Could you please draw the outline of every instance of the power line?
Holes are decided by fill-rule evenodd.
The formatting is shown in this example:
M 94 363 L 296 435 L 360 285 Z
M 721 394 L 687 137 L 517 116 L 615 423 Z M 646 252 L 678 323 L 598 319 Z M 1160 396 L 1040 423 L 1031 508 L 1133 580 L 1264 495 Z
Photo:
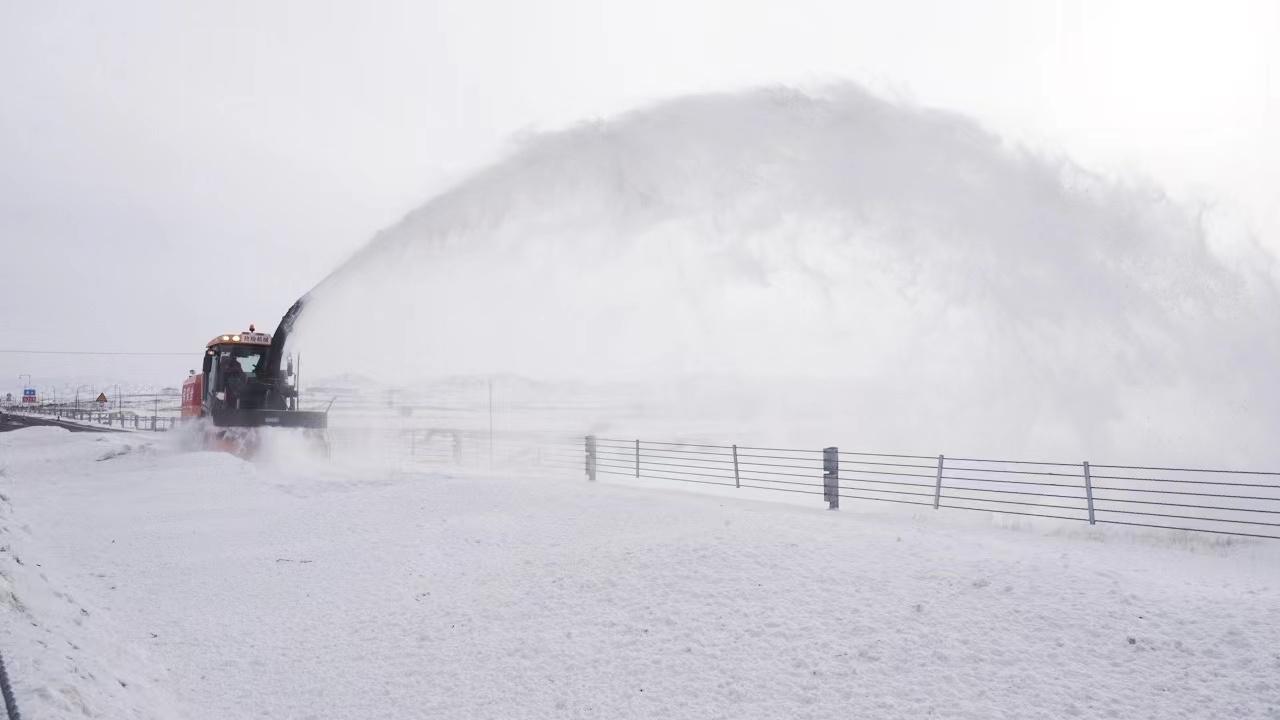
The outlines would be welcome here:
M 140 352 L 118 351 L 88 351 L 54 350 L 5 349 L 4 349 L 0 349 L 0 353 L 7 354 L 35 354 L 58 355 L 86 355 L 109 356 L 189 356 L 195 354 L 191 352 Z

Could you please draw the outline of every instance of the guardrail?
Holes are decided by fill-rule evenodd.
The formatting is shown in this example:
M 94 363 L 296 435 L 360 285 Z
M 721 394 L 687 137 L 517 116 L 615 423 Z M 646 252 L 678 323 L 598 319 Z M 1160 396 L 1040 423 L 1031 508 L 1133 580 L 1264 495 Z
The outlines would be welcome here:
M 71 420 L 83 423 L 92 423 L 118 428 L 161 432 L 171 430 L 176 424 L 178 418 L 171 415 L 148 415 L 127 411 L 88 410 L 69 408 L 33 407 L 21 409 L 20 413 L 42 416 L 63 420 Z
M 821 497 L 833 510 L 844 500 L 888 503 L 940 509 L 979 511 L 1050 519 L 1280 540 L 1280 472 L 1037 461 L 845 451 L 835 447 L 807 449 L 595 437 L 574 440 L 553 432 L 501 432 L 432 428 L 329 428 L 333 441 L 417 463 L 484 466 L 515 465 L 584 470 L 591 481 L 602 475 Z M 163 431 L 173 428 L 178 418 L 103 411 L 29 408 L 37 414 L 54 415 L 115 427 Z
M 1029 461 L 842 451 L 836 447 L 806 449 L 650 441 L 587 436 L 584 443 L 586 473 L 591 480 L 607 475 L 819 496 L 833 509 L 839 509 L 841 499 L 893 503 L 931 508 L 980 511 L 1063 520 L 1274 539 L 1280 539 L 1280 472 Z

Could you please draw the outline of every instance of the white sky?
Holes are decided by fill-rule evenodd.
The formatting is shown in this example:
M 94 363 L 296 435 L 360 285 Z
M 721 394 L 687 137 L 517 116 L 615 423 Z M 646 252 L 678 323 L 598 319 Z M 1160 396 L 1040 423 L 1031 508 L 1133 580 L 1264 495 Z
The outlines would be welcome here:
M 1180 196 L 1209 201 L 1276 248 L 1280 243 L 1280 2 L 944 2 L 786 2 L 649 0 L 627 3 L 568 0 L 439 2 L 76 2 L 0 0 L 0 334 L 0 348 L 190 351 L 195 358 L 207 337 L 254 321 L 271 328 L 290 303 L 368 238 L 459 176 L 496 157 L 512 135 L 615 113 L 669 95 L 779 82 L 810 84 L 850 78 L 885 94 L 970 114 L 997 131 L 1108 173 L 1154 179 Z M 127 362 L 0 354 L 0 389 L 18 385 L 16 375 L 116 374 L 143 365 L 178 382 L 190 362 L 180 357 Z

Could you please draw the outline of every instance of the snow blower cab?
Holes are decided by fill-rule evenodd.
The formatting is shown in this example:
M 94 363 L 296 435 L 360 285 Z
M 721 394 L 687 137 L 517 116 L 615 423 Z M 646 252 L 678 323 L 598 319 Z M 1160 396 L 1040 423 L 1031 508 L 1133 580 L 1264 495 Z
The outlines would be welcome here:
M 200 371 L 193 370 L 183 384 L 181 413 L 184 418 L 203 419 L 206 445 L 250 455 L 260 444 L 259 427 L 298 428 L 324 446 L 323 430 L 327 427 L 327 411 L 300 411 L 298 387 L 291 357 L 283 370 L 280 366 L 280 355 L 283 351 L 283 338 L 259 332 L 251 324 L 248 331 L 216 336 L 207 343 Z

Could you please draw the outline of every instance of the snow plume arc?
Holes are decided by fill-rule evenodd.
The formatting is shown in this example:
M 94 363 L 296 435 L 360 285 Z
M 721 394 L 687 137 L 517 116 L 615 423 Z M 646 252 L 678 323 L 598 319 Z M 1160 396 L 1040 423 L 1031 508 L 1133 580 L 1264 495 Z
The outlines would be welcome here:
M 534 377 L 667 382 L 732 388 L 711 405 L 732 397 L 783 427 L 801 417 L 858 437 L 867 447 L 1111 454 L 1126 458 L 1207 453 L 1219 461 L 1276 459 L 1277 304 L 1268 257 L 1215 254 L 1196 215 L 1149 187 L 1116 184 L 1064 161 L 1011 146 L 962 115 L 882 100 L 851 84 L 816 91 L 779 88 L 679 98 L 610 119 L 523 139 L 505 159 L 434 198 L 379 235 L 313 294 L 314 305 L 302 322 L 316 365 L 406 378 L 453 374 L 515 373 Z M 357 327 L 368 342 L 326 329 Z M 684 411 L 699 412 L 684 396 Z

